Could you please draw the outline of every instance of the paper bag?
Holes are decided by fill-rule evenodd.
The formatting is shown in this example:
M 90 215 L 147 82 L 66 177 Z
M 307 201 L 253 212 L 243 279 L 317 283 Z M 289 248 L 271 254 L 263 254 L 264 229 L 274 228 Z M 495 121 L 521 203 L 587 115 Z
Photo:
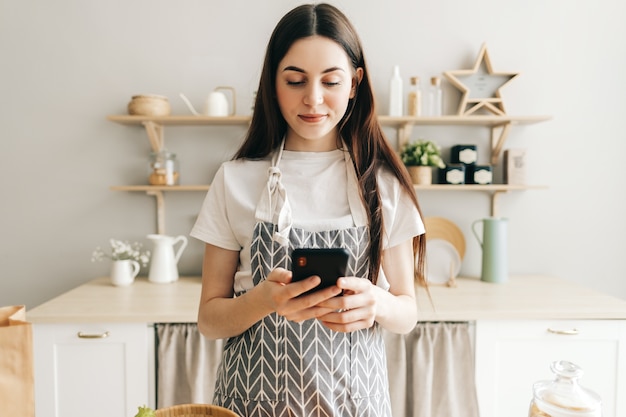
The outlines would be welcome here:
M 26 321 L 25 306 L 16 306 L 0 307 L 0 416 L 15 416 L 34 417 L 34 378 L 32 332 L 32 325 Z

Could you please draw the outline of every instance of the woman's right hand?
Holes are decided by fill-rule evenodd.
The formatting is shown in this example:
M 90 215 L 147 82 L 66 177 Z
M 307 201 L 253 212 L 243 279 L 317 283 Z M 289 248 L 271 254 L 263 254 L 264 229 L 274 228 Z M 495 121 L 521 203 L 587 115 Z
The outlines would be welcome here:
M 331 310 L 315 305 L 338 294 L 342 291 L 337 287 L 330 287 L 302 297 L 297 296 L 320 284 L 320 277 L 310 277 L 302 281 L 292 283 L 291 271 L 281 268 L 274 269 L 265 280 L 240 296 L 233 297 L 234 276 L 238 266 L 239 252 L 221 248 L 207 243 L 203 264 L 202 291 L 198 314 L 198 328 L 204 336 L 210 339 L 219 339 L 231 337 L 240 334 L 270 313 L 275 312 L 289 320 L 299 322 L 327 314 Z
M 292 276 L 292 272 L 282 268 L 277 268 L 269 273 L 267 278 L 259 287 L 265 287 L 264 290 L 269 292 L 267 299 L 271 302 L 271 309 L 288 320 L 296 322 L 301 322 L 305 320 L 322 316 L 330 312 L 330 308 L 320 307 L 317 305 L 323 301 L 341 294 L 341 290 L 336 286 L 332 286 L 300 297 L 300 295 L 320 284 L 321 280 L 318 276 L 312 276 L 297 282 L 291 282 Z

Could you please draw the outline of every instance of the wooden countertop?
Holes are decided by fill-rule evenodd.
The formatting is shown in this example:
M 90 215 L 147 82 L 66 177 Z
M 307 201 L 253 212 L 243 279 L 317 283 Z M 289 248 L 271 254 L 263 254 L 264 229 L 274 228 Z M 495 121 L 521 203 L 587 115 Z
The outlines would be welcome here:
M 436 287 L 431 286 L 430 290 L 433 301 L 431 305 L 423 287 L 418 289 L 417 299 L 421 321 L 462 321 L 518 319 L 626 319 L 626 300 L 611 296 L 556 277 L 537 275 L 511 277 L 508 282 L 501 284 L 487 283 L 474 278 L 465 278 L 457 279 L 458 286 L 454 288 L 440 286 Z
M 181 277 L 176 283 L 158 284 L 149 282 L 146 277 L 138 277 L 132 285 L 125 287 L 112 286 L 108 277 L 102 277 L 86 283 L 42 304 L 27 312 L 27 320 L 34 323 L 114 322 L 181 323 L 196 322 L 201 286 L 201 277 Z
M 502 284 L 486 283 L 474 278 L 457 278 L 457 287 L 431 286 L 432 306 L 424 288 L 418 287 L 417 301 L 420 313 L 420 321 L 463 321 L 517 319 L 626 319 L 626 300 L 603 294 L 561 279 L 547 276 L 517 276 Z M 107 277 L 101 277 L 75 288 L 27 312 L 27 319 L 33 323 L 136 322 L 159 323 L 173 323 L 196 322 L 201 284 L 200 277 L 181 277 L 177 282 L 169 284 L 154 284 L 141 277 L 128 287 L 114 287 Z

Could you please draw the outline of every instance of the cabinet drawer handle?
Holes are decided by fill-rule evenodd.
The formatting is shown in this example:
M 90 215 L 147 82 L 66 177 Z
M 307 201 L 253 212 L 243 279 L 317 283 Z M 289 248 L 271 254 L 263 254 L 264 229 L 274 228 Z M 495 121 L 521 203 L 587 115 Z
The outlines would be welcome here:
M 106 331 L 102 333 L 84 333 L 80 330 L 77 334 L 78 338 L 89 339 L 99 339 L 106 338 L 110 335 L 108 331 Z
M 574 328 L 567 330 L 563 330 L 548 328 L 547 331 L 554 334 L 563 335 L 578 335 L 579 333 L 578 329 Z

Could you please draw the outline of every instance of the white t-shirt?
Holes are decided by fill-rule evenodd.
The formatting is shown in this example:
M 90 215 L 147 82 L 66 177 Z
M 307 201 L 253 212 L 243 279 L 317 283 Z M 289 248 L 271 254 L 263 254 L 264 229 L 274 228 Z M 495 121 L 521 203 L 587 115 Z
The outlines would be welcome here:
M 263 160 L 236 160 L 223 163 L 216 174 L 191 233 L 192 237 L 219 247 L 240 252 L 240 267 L 235 277 L 234 292 L 245 291 L 252 288 L 250 257 L 250 247 L 255 222 L 255 211 L 262 192 L 267 192 L 266 185 L 271 162 L 268 158 Z M 292 212 L 294 227 L 314 232 L 326 230 L 336 230 L 354 226 L 348 201 L 347 176 L 343 151 L 337 150 L 326 152 L 297 152 L 285 150 L 279 163 L 282 184 L 285 188 Z M 383 205 L 383 249 L 389 248 L 424 233 L 424 226 L 417 210 L 396 179 L 391 173 L 381 170 L 378 175 L 378 184 Z

